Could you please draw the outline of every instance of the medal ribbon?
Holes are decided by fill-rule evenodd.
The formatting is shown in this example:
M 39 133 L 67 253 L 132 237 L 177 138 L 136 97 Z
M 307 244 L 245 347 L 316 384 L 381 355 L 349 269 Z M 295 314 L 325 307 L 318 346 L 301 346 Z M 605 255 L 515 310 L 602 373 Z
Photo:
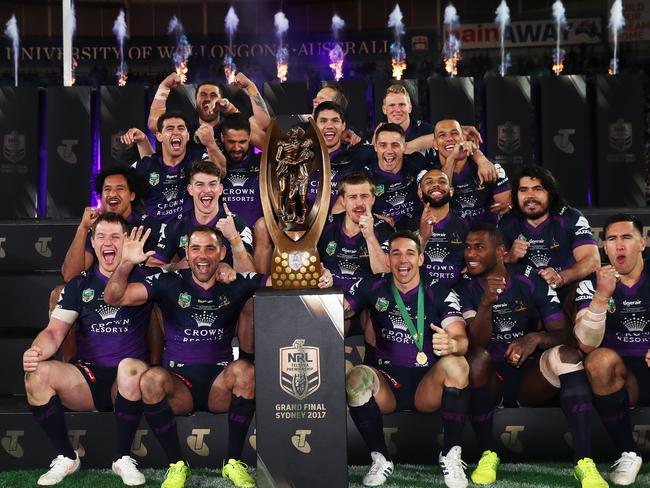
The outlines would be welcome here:
M 392 293 L 399 310 L 401 316 L 405 322 L 418 350 L 422 352 L 423 348 L 424 316 L 424 295 L 422 281 L 420 284 L 418 290 L 417 313 L 417 331 L 410 316 L 407 311 L 399 292 L 393 281 L 392 286 Z

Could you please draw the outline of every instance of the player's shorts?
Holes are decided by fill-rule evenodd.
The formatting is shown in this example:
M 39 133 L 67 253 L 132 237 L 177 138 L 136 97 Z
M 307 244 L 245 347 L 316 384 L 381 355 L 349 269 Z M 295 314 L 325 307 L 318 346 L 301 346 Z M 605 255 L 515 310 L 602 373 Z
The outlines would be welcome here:
M 637 406 L 650 406 L 650 368 L 647 364 L 644 357 L 626 357 L 621 357 L 627 369 L 633 373 L 638 383 L 638 394 L 639 396 Z
M 193 411 L 209 411 L 208 404 L 209 394 L 213 384 L 218 375 L 224 370 L 228 363 L 208 364 L 184 364 L 180 367 L 176 362 L 171 362 L 165 367 L 173 375 L 180 379 L 188 389 L 193 399 Z
M 431 368 L 416 368 L 392 365 L 393 364 L 381 364 L 375 367 L 383 375 L 391 389 L 396 399 L 396 411 L 415 410 L 414 403 L 416 391 L 422 379 Z
M 518 400 L 521 383 L 526 374 L 531 367 L 535 367 L 538 363 L 538 357 L 534 356 L 527 359 L 522 367 L 517 368 L 505 361 L 494 361 L 493 364 L 502 388 L 502 403 L 504 407 L 511 408 L 515 408 L 519 406 Z
M 88 361 L 76 360 L 73 365 L 79 369 L 87 383 L 90 389 L 94 404 L 96 410 L 102 412 L 111 412 L 114 408 L 111 395 L 112 388 L 117 376 L 117 366 L 100 366 Z

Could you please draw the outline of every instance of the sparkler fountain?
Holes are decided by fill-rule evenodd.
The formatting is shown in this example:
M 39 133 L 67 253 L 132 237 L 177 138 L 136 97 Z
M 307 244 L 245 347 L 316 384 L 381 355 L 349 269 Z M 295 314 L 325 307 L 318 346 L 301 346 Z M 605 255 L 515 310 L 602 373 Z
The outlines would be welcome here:
M 561 0 L 556 0 L 552 6 L 553 17 L 554 17 L 556 24 L 556 45 L 554 55 L 554 63 L 552 67 L 553 72 L 557 75 L 561 74 L 564 68 L 564 63 L 565 51 L 560 47 L 561 35 L 562 31 L 566 26 L 565 8 Z
M 233 38 L 239 23 L 239 19 L 232 5 L 229 9 L 225 18 L 225 28 L 228 36 L 229 50 L 224 56 L 223 62 L 224 68 L 224 73 L 228 83 L 234 83 L 237 68 L 234 62 L 231 54 L 232 52 Z
M 625 25 L 625 19 L 623 15 L 623 7 L 622 0 L 615 0 L 610 11 L 609 28 L 613 39 L 614 47 L 613 56 L 611 60 L 608 72 L 611 75 L 617 75 L 619 70 L 618 63 L 617 51 L 618 49 L 618 36 Z
M 124 42 L 128 37 L 128 32 L 125 17 L 125 13 L 121 9 L 119 14 L 115 20 L 113 27 L 113 31 L 117 39 L 119 46 L 120 65 L 116 74 L 118 78 L 118 86 L 126 86 L 127 75 L 128 71 L 124 56 Z
M 336 81 L 339 81 L 343 76 L 343 68 L 345 53 L 338 42 L 336 42 L 334 48 L 329 53 L 329 58 L 330 62 L 329 66 L 333 73 Z M 345 21 L 335 13 L 332 18 L 332 23 L 331 27 L 335 42 L 338 41 L 339 33 L 345 26 Z
M 276 67 L 277 77 L 281 82 L 285 82 L 287 80 L 288 70 L 288 61 L 289 53 L 287 47 L 283 45 L 283 38 L 289 27 L 289 21 L 283 12 L 281 10 L 275 14 L 274 19 L 276 34 L 278 41 L 278 47 L 276 53 Z
M 459 17 L 455 8 L 451 3 L 445 8 L 444 15 L 444 24 L 447 31 L 447 36 L 443 48 L 443 57 L 445 66 L 445 70 L 452 78 L 458 74 L 457 64 L 461 58 L 460 53 L 461 42 L 454 33 L 454 29 L 459 25 Z
M 18 29 L 15 15 L 13 15 L 6 24 L 6 28 L 4 32 L 7 37 L 12 41 L 13 54 L 14 62 L 14 86 L 17 87 L 18 85 L 18 69 L 19 47 L 19 33 Z
M 505 76 L 510 65 L 510 54 L 505 52 L 505 30 L 510 22 L 510 10 L 506 1 L 507 0 L 502 0 L 495 12 L 496 16 L 495 21 L 499 28 L 500 40 L 501 62 L 499 70 L 502 77 Z
M 184 32 L 183 26 L 176 16 L 173 16 L 168 25 L 168 34 L 175 34 L 176 46 L 173 56 L 176 72 L 180 76 L 181 83 L 185 83 L 187 80 L 187 71 L 188 73 L 187 61 L 192 52 L 192 48 Z
M 398 4 L 396 4 L 395 7 L 389 16 L 388 27 L 392 28 L 394 33 L 394 40 L 390 47 L 391 54 L 392 76 L 397 80 L 401 80 L 404 72 L 407 67 L 405 50 L 401 42 L 401 37 L 405 32 L 403 21 L 403 15 Z

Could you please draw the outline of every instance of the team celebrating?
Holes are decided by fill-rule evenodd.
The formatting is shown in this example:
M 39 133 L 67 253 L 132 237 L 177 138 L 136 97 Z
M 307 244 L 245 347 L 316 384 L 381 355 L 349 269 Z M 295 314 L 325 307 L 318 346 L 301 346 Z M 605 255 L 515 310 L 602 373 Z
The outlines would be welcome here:
M 362 334 L 367 348 L 363 363 L 348 369 L 344 381 L 350 415 L 370 451 L 371 464 L 363 486 L 381 486 L 395 470 L 384 436 L 382 416 L 396 411 L 440 412 L 444 436 L 438 460 L 447 487 L 498 484 L 499 450 L 492 428 L 496 408 L 560 404 L 572 436 L 576 479 L 583 488 L 609 487 L 592 459 L 590 436 L 594 408 L 621 454 L 608 477 L 614 485 L 632 485 L 643 463 L 630 426 L 629 407 L 650 404 L 650 291 L 643 254 L 646 243 L 642 223 L 632 215 L 616 214 L 604 225 L 604 264 L 588 221 L 563 199 L 554 176 L 542 166 L 525 166 L 513 176 L 482 154 L 480 132 L 449 117 L 431 124 L 413 119 L 410 93 L 402 83 L 388 87 L 381 107 L 387 119 L 372 132 L 347 126 L 347 100 L 339 84 L 327 82 L 314 97 L 311 118 L 321 134 L 331 162 L 331 212 L 317 247 L 324 268 L 317 286 L 343 289 L 346 334 Z M 255 333 L 264 334 L 263 325 L 253 324 L 252 299 L 255 289 L 270 285 L 269 274 L 273 245 L 262 214 L 259 185 L 260 151 L 272 118 L 256 85 L 241 72 L 233 84 L 248 95 L 253 112 L 248 117 L 224 97 L 216 82 L 203 82 L 196 87 L 196 119 L 166 108 L 169 91 L 181 82 L 173 73 L 158 86 L 147 123 L 159 144 L 156 151 L 140 128 L 128 129 L 121 141 L 137 147 L 139 157 L 131 167 L 106 167 L 95 178 L 101 206 L 86 209 L 61 267 L 65 284 L 52 291 L 50 320 L 23 356 L 27 399 L 34 417 L 59 454 L 37 484 L 54 486 L 81 467 L 67 434 L 63 410 L 114 412 L 115 440 L 112 469 L 128 487 L 146 483 L 129 451 L 143 414 L 170 462 L 162 488 L 183 488 L 191 473 L 182 452 L 175 417 L 198 411 L 228 414 L 227 453 L 220 473 L 237 487 L 253 488 L 256 481 L 240 458 L 255 408 Z M 467 419 L 483 453 L 467 475 L 460 439 Z M 304 199 L 313 204 L 320 181 L 311 174 Z M 233 357 L 232 340 L 239 340 L 239 357 Z M 52 359 L 61 348 L 64 362 Z

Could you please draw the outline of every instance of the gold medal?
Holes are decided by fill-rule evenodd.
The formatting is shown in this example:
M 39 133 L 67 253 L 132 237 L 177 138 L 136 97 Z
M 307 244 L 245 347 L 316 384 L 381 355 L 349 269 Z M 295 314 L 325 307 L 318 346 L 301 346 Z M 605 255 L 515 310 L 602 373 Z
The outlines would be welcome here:
M 425 365 L 428 361 L 427 355 L 423 352 L 421 351 L 417 354 L 416 358 L 416 362 L 420 365 Z

